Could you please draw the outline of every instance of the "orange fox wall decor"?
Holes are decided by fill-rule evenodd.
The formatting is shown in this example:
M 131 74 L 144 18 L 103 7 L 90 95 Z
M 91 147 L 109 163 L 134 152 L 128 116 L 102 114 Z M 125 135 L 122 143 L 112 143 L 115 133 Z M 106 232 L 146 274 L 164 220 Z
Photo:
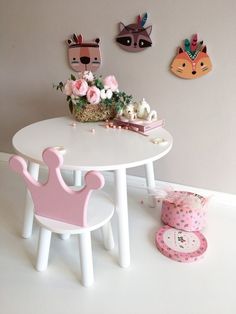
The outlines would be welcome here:
M 150 37 L 150 34 L 152 30 L 152 26 L 149 26 L 145 28 L 144 27 L 148 16 L 146 12 L 141 19 L 140 14 L 137 18 L 137 23 L 130 24 L 128 25 L 124 25 L 121 21 L 119 24 L 119 33 L 116 37 L 116 41 L 121 48 L 129 52 L 139 52 L 152 45 L 152 41 Z
M 73 34 L 71 38 L 72 39 L 67 40 L 68 47 L 68 51 L 69 63 L 72 69 L 77 72 L 89 71 L 93 72 L 95 71 L 100 67 L 101 63 L 101 55 L 99 45 L 100 39 L 98 38 L 96 39 L 92 42 L 84 42 L 81 33 L 78 37 L 76 34 Z
M 207 53 L 207 49 L 205 45 L 203 45 L 203 41 L 198 42 L 198 35 L 194 34 L 192 37 L 191 42 L 187 39 L 185 39 L 184 44 L 184 50 L 180 47 L 178 48 L 178 52 L 171 64 L 171 71 L 176 75 L 181 78 L 188 79 L 193 79 L 198 78 L 208 73 L 212 68 L 212 64 L 210 58 Z

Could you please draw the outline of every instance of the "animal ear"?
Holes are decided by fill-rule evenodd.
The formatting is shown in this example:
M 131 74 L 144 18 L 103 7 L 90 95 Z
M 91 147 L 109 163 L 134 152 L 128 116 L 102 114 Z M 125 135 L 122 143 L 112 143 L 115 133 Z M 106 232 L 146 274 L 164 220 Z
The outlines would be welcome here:
M 118 24 L 119 28 L 120 33 L 125 27 L 125 25 L 121 22 Z
M 147 31 L 148 35 L 150 35 L 152 30 L 152 26 L 148 26 L 145 30 Z
M 177 53 L 180 54 L 180 53 L 184 52 L 182 48 L 180 47 L 177 48 Z
M 207 53 L 207 47 L 205 46 L 204 45 L 201 51 L 203 51 L 201 52 Z

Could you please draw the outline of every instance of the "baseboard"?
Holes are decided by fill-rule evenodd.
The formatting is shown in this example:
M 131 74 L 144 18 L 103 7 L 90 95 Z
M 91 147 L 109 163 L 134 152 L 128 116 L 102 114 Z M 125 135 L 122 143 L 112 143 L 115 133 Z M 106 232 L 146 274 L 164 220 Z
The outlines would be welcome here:
M 165 190 L 171 188 L 175 190 L 181 190 L 186 191 L 186 190 L 191 192 L 200 194 L 213 199 L 217 202 L 227 205 L 236 207 L 236 195 L 232 194 L 215 191 L 188 186 L 175 183 L 171 183 L 163 181 L 156 181 L 156 188 Z M 140 189 L 147 189 L 146 185 L 146 181 L 145 178 L 131 175 L 127 175 L 127 184 L 128 186 Z M 0 162 L 6 162 L 10 159 L 11 154 L 0 152 Z M 106 180 L 111 181 L 113 180 L 113 173 L 111 172 L 104 172 L 104 177 L 105 175 Z M 151 193 L 155 193 L 155 191 L 151 191 Z
M 236 195 L 233 194 L 220 192 L 211 190 L 188 186 L 180 184 L 161 181 L 155 180 L 156 185 L 156 189 L 159 190 L 169 190 L 171 189 L 176 190 L 187 191 L 199 194 L 208 197 L 217 202 L 223 204 L 227 206 L 234 206 L 234 204 L 236 209 Z M 134 188 L 143 189 L 147 190 L 146 181 L 147 180 L 143 177 L 139 177 L 131 175 L 127 175 L 127 185 Z M 112 173 L 105 173 L 104 175 L 106 179 L 107 180 L 113 180 L 113 178 Z M 155 194 L 155 188 L 151 193 Z
M 4 162 L 8 161 L 11 155 L 11 154 L 0 152 L 0 162 Z

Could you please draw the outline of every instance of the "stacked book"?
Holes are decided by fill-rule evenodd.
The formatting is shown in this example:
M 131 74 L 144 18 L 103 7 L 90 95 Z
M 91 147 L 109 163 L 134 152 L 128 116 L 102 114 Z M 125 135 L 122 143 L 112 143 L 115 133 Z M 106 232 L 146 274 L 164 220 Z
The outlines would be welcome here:
M 124 127 L 124 128 L 126 127 L 135 131 L 145 133 L 149 131 L 153 130 L 159 127 L 163 127 L 164 125 L 164 120 L 162 119 L 157 120 L 153 121 L 149 121 L 141 119 L 137 119 L 133 120 L 115 118 L 113 121 L 114 125 Z

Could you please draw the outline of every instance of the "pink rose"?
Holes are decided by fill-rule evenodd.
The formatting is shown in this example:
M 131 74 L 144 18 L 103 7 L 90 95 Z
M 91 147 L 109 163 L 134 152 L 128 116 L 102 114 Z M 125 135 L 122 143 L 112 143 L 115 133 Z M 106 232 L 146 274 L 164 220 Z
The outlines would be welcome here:
M 117 91 L 118 87 L 118 84 L 116 79 L 115 76 L 111 75 L 109 76 L 107 76 L 104 80 L 104 85 L 105 89 L 111 89 L 112 93 L 113 92 Z
M 72 90 L 74 95 L 77 96 L 85 96 L 88 90 L 88 83 L 83 79 L 78 79 L 80 80 L 73 81 Z
M 67 80 L 66 84 L 64 86 L 64 91 L 63 91 L 65 95 L 70 96 L 72 95 L 72 87 L 73 81 L 71 80 Z
M 90 104 L 94 104 L 94 105 L 99 103 L 100 101 L 100 90 L 95 86 L 91 86 L 93 87 L 89 87 L 87 93 L 87 99 Z

